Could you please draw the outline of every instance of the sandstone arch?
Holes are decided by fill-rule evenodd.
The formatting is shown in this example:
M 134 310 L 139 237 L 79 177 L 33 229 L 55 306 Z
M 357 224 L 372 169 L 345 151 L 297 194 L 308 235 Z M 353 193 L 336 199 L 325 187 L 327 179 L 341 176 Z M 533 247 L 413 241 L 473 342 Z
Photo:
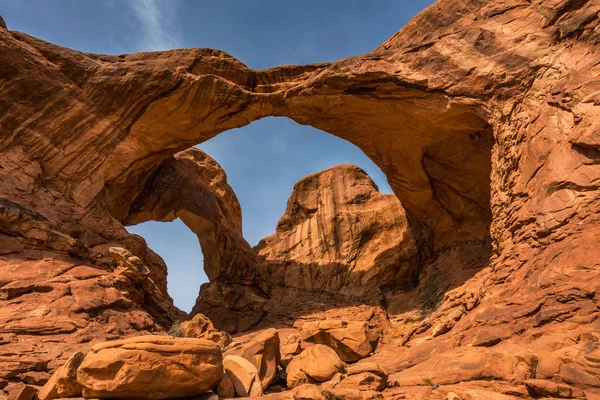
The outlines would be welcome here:
M 575 40 L 578 49 L 594 36 L 587 19 L 579 24 L 577 14 L 594 16 L 594 7 L 586 2 L 570 7 L 555 5 L 489 5 L 475 1 L 441 1 L 422 13 L 387 42 L 368 54 L 330 63 L 252 71 L 228 54 L 215 50 L 199 49 L 117 56 L 90 55 L 67 50 L 19 33 L 0 30 L 4 44 L 2 56 L 2 75 L 20 84 L 6 86 L 2 95 L 17 100 L 4 106 L 1 151 L 19 167 L 19 152 L 32 156 L 41 167 L 40 180 L 48 183 L 50 197 L 63 198 L 83 216 L 77 223 L 54 208 L 46 212 L 47 218 L 76 236 L 86 229 L 109 236 L 120 230 L 118 222 L 126 219 L 133 200 L 161 163 L 177 152 L 226 130 L 271 115 L 286 116 L 345 138 L 360 147 L 385 172 L 394 191 L 401 200 L 428 249 L 433 255 L 464 242 L 487 247 L 490 223 L 498 255 L 512 244 L 511 235 L 525 227 L 544 237 L 562 223 L 536 214 L 553 212 L 554 203 L 540 200 L 523 201 L 523 192 L 552 190 L 558 202 L 566 195 L 562 176 L 555 182 L 537 178 L 551 149 L 538 136 L 530 137 L 522 130 L 531 125 L 529 115 L 552 115 L 565 112 L 566 122 L 552 129 L 571 130 L 563 143 L 573 160 L 573 172 L 584 153 L 570 150 L 593 146 L 595 126 L 589 117 L 593 83 L 592 64 L 563 66 L 564 73 L 544 78 L 551 71 L 550 48 L 566 59 L 574 49 L 563 47 L 569 32 L 585 32 L 585 40 Z M 561 93 L 571 93 L 573 87 L 585 88 L 586 97 L 578 100 L 574 121 L 569 121 L 570 110 L 556 111 L 556 101 L 570 102 L 570 96 L 543 103 L 532 98 L 543 94 L 549 78 Z M 28 196 L 6 184 L 5 195 L 35 207 Z M 578 189 L 593 181 L 594 171 L 578 172 Z M 494 179 L 490 213 L 488 193 L 491 152 L 491 174 Z M 530 46 L 517 45 L 531 32 L 537 32 Z M 537 119 L 538 131 L 551 134 L 543 119 Z M 515 167 L 528 171 L 521 180 L 514 176 Z M 109 222 L 109 228 L 97 226 L 98 217 Z M 502 30 L 504 21 L 510 21 L 512 31 Z M 531 149 L 513 150 L 519 142 Z M 443 24 L 437 9 L 446 10 Z M 37 108 L 41 100 L 53 107 Z
M 175 217 L 169 208 L 186 209 L 191 205 L 177 205 L 177 201 L 147 204 L 133 203 L 144 190 L 157 191 L 154 179 L 168 179 L 169 173 L 161 174 L 161 170 L 168 170 L 174 154 L 224 131 L 267 116 L 287 116 L 302 124 L 309 124 L 354 143 L 381 168 L 406 210 L 419 245 L 423 264 L 432 263 L 439 254 L 457 247 L 479 259 L 475 262 L 481 268 L 489 258 L 491 214 L 489 204 L 489 181 L 493 138 L 486 102 L 475 94 L 461 93 L 454 87 L 461 75 L 433 76 L 441 81 L 433 85 L 415 73 L 422 55 L 414 51 L 378 49 L 373 53 L 332 63 L 300 67 L 279 67 L 262 71 L 251 70 L 230 56 L 217 50 L 197 49 L 114 57 L 89 55 L 69 52 L 25 35 L 3 31 L 8 43 L 27 44 L 22 58 L 6 60 L 16 75 L 24 74 L 31 65 L 41 66 L 47 75 L 37 75 L 25 84 L 34 87 L 44 84 L 56 104 L 68 107 L 69 111 L 52 120 L 50 131 L 58 133 L 41 142 L 36 135 L 40 122 L 52 116 L 53 110 L 22 109 L 23 126 L 12 132 L 12 148 L 17 146 L 43 156 L 44 177 L 87 215 L 97 213 L 127 224 L 153 219 L 163 220 Z M 243 276 L 241 282 L 261 291 L 261 282 L 252 271 L 259 270 L 244 241 L 236 236 L 233 255 L 219 270 L 218 255 L 206 252 L 209 263 L 207 273 L 211 279 L 231 282 Z M 214 223 L 179 210 L 179 215 L 201 237 L 214 242 L 202 247 L 215 249 L 214 240 L 200 231 L 208 229 L 214 232 Z M 393 58 L 403 54 L 401 61 Z
M 286 116 L 343 137 L 357 145 L 380 166 L 432 251 L 439 252 L 458 240 L 486 242 L 490 221 L 498 255 L 512 242 L 510 236 L 526 226 L 542 239 L 563 222 L 535 215 L 554 212 L 553 203 L 536 197 L 523 202 L 523 192 L 554 192 L 558 203 L 575 188 L 586 187 L 596 173 L 587 165 L 570 188 L 563 188 L 564 178 L 539 178 L 551 150 L 538 134 L 531 138 L 523 129 L 570 131 L 560 143 L 573 160 L 572 172 L 586 153 L 577 149 L 593 146 L 596 126 L 589 116 L 593 111 L 593 58 L 585 65 L 564 64 L 560 73 L 552 75 L 550 53 L 572 60 L 571 52 L 585 49 L 596 34 L 590 24 L 596 8 L 586 1 L 572 6 L 524 3 L 514 7 L 463 0 L 459 2 L 441 1 L 426 10 L 384 44 L 368 54 L 330 63 L 252 71 L 231 56 L 217 50 L 199 49 L 117 56 L 90 55 L 67 50 L 17 32 L 2 30 L 2 72 L 6 79 L 20 84 L 5 86 L 2 95 L 14 101 L 4 104 L 1 151 L 20 168 L 20 153 L 30 156 L 40 167 L 38 186 L 46 185 L 49 191 L 39 197 L 63 198 L 83 216 L 76 224 L 57 209 L 47 210 L 45 217 L 77 236 L 85 229 L 108 235 L 120 228 L 115 220 L 102 229 L 93 221 L 99 218 L 125 220 L 133 199 L 160 163 L 179 151 L 226 130 L 269 115 Z M 491 174 L 494 180 L 491 219 L 488 201 L 488 155 L 492 147 L 492 136 L 499 145 L 493 150 Z M 5 195 L 35 208 L 30 198 L 8 184 L 3 188 Z M 549 80 L 553 82 L 555 100 L 540 103 L 536 97 L 546 93 Z M 543 125 L 549 117 L 566 119 L 554 128 Z M 517 45 L 533 31 L 536 35 L 529 46 Z M 523 179 L 514 176 L 515 167 L 528 171 Z M 571 96 L 575 87 L 582 89 L 576 101 Z M 574 111 L 557 109 L 557 101 Z M 445 10 L 443 24 L 436 10 Z M 579 14 L 591 16 L 582 22 L 576 18 Z M 509 23 L 512 30 L 502 30 L 503 22 Z M 525 147 L 516 156 L 516 145 Z M 469 153 L 467 160 L 455 156 Z M 531 115 L 544 115 L 533 122 Z M 39 108 L 40 102 L 53 106 Z
M 210 50 L 190 50 L 115 57 L 66 54 L 56 47 L 21 34 L 9 35 L 6 40 L 31 44 L 36 49 L 24 54 L 23 61 L 7 60 L 7 66 L 26 74 L 28 63 L 51 61 L 45 72 L 55 78 L 53 82 L 42 82 L 59 105 L 76 96 L 70 112 L 53 122 L 53 131 L 64 132 L 47 141 L 33 141 L 13 136 L 13 143 L 44 154 L 45 174 L 82 206 L 87 207 L 102 199 L 116 218 L 121 219 L 126 215 L 133 192 L 138 192 L 160 162 L 177 152 L 209 138 L 221 131 L 270 115 L 288 116 L 301 123 L 309 124 L 351 141 L 375 161 L 388 176 L 393 189 L 416 219 L 437 235 L 441 246 L 453 241 L 447 237 L 460 226 L 484 223 L 484 227 L 475 228 L 480 237 L 489 221 L 486 193 L 468 193 L 471 188 L 458 187 L 457 203 L 466 202 L 448 213 L 448 202 L 435 200 L 442 191 L 434 194 L 429 177 L 422 166 L 426 148 L 450 140 L 458 140 L 468 147 L 470 137 L 481 137 L 489 148 L 489 137 L 483 134 L 487 127 L 480 104 L 474 105 L 474 99 L 457 99 L 445 91 L 414 84 L 414 77 L 405 77 L 389 71 L 390 61 L 383 58 L 372 62 L 372 55 L 353 58 L 332 64 L 254 71 L 222 52 Z M 19 130 L 34 133 L 49 109 L 22 125 Z M 483 168 L 483 176 L 474 178 L 481 181 L 474 186 L 487 188 L 487 168 Z M 365 62 L 376 63 L 367 71 L 360 70 Z M 112 77 L 99 83 L 95 77 L 100 75 Z M 34 110 L 20 110 L 24 118 Z M 43 84 L 35 79 L 30 82 L 33 87 Z M 487 151 L 483 151 L 482 162 L 487 162 Z M 361 113 L 356 120 L 346 116 Z M 456 163 L 456 168 L 464 173 L 465 169 Z
M 296 82 L 297 76 L 287 77 L 281 82 L 272 78 L 277 73 L 263 74 L 273 81 L 248 89 L 240 83 L 211 75 L 202 75 L 187 86 L 153 102 L 145 113 L 132 125 L 128 134 L 105 162 L 111 166 L 109 175 L 103 178 L 108 189 L 105 199 L 114 214 L 119 215 L 121 203 L 120 194 L 137 190 L 130 185 L 143 181 L 144 163 L 149 161 L 147 153 L 136 153 L 140 149 L 148 149 L 154 158 L 187 147 L 212 137 L 220 131 L 245 124 L 255 119 L 271 115 L 288 116 L 300 123 L 312 125 L 354 143 L 378 164 L 389 178 L 390 184 L 415 219 L 427 228 L 427 236 L 432 232 L 438 239 L 438 248 L 447 245 L 462 235 L 469 239 L 485 237 L 491 219 L 489 208 L 489 176 L 492 139 L 490 126 L 481 118 L 482 110 L 455 102 L 446 95 L 398 85 L 394 76 L 374 77 L 367 73 L 364 86 L 354 80 L 351 85 L 336 82 L 335 65 L 304 73 L 301 79 L 321 88 L 316 94 L 312 88 L 310 102 L 303 101 L 303 87 Z M 456 173 L 445 177 L 436 176 L 435 164 L 444 163 Z M 382 100 L 373 91 L 374 87 L 389 97 Z M 470 156 L 468 164 L 452 151 Z M 448 184 L 460 174 L 464 182 Z M 114 176 L 121 162 L 124 166 L 120 175 Z M 165 127 L 158 138 L 155 133 L 160 125 Z M 247 80 L 252 83 L 253 71 L 244 71 L 251 76 Z M 223 97 L 227 99 L 227 105 L 218 104 Z M 356 110 L 360 110 L 360 117 L 352 118 Z M 226 68 L 242 67 L 230 64 Z M 345 74 L 355 73 L 350 68 Z
M 435 277 L 438 265 L 455 266 L 458 261 L 479 266 L 487 261 L 488 237 L 494 247 L 489 265 L 458 288 L 415 308 L 427 311 L 422 319 L 401 318 L 402 344 L 379 357 L 400 387 L 415 383 L 414 377 L 450 369 L 456 363 L 467 366 L 459 377 L 439 376 L 443 383 L 483 379 L 514 382 L 532 377 L 598 387 L 597 350 L 599 229 L 599 93 L 600 37 L 598 1 L 543 0 L 521 1 L 440 0 L 373 52 L 331 63 L 253 71 L 225 53 L 214 50 L 185 50 L 117 56 L 90 55 L 65 49 L 0 27 L 0 128 L 2 232 L 12 262 L 22 249 L 51 252 L 54 257 L 69 257 L 67 264 L 95 262 L 89 253 L 112 243 L 127 243 L 149 265 L 153 258 L 142 254 L 147 249 L 127 235 L 122 226 L 137 197 L 162 163 L 177 153 L 220 132 L 270 115 L 285 116 L 343 137 L 356 144 L 381 167 L 409 213 L 432 266 L 424 275 Z M 165 303 L 163 327 L 175 318 L 166 298 L 147 299 L 143 291 L 118 303 L 132 305 L 128 312 Z M 494 370 L 490 377 L 474 367 L 503 356 L 515 370 Z M 164 293 L 161 265 L 155 262 L 156 294 Z M 405 297 L 387 304 L 391 314 L 409 300 Z M 422 293 L 437 291 L 424 284 L 416 289 Z M 79 329 L 70 321 L 59 332 Z M 452 148 L 474 156 L 462 160 Z M 57 332 L 35 325 L 36 333 Z M 470 173 L 470 162 L 478 173 Z
M 162 163 L 133 202 L 128 214 L 123 222 L 128 226 L 152 220 L 159 221 L 171 221 L 178 217 L 197 235 L 204 255 L 204 269 L 210 281 L 235 280 L 241 284 L 252 285 L 257 269 L 257 256 L 242 237 L 242 220 L 241 209 L 235 194 L 227 182 L 225 173 L 215 161 L 199 149 L 191 148 L 173 156 Z

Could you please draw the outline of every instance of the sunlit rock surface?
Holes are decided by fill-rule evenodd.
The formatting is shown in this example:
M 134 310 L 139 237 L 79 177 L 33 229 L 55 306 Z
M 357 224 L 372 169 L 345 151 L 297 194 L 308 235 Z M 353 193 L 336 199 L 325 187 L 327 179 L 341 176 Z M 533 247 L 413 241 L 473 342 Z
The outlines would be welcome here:
M 0 325 L 0 388 L 21 382 L 39 386 L 74 353 L 98 341 L 165 331 L 183 316 L 173 305 L 166 291 L 166 265 L 136 236 L 127 234 L 123 224 L 182 215 L 194 231 L 220 233 L 217 248 L 231 250 L 209 258 L 211 283 L 203 288 L 195 311 L 208 315 L 217 328 L 236 332 L 272 326 L 293 330 L 306 320 L 342 319 L 366 322 L 381 329 L 383 339 L 369 362 L 376 362 L 390 377 L 383 396 L 444 397 L 450 392 L 475 398 L 546 393 L 585 390 L 590 398 L 599 392 L 598 313 L 600 210 L 600 94 L 600 4 L 595 0 L 512 1 L 439 0 L 371 53 L 334 62 L 254 71 L 221 50 L 191 49 L 117 56 L 94 55 L 73 51 L 0 27 Z M 203 164 L 193 155 L 181 152 L 222 132 L 267 116 L 287 116 L 353 142 L 382 169 L 401 205 L 418 253 L 412 287 L 391 282 L 375 297 L 348 296 L 339 284 L 334 291 L 312 291 L 315 280 L 300 280 L 298 289 L 280 284 L 287 281 L 270 273 L 283 267 L 261 262 L 241 238 L 236 214 L 208 215 L 199 198 L 187 203 L 150 201 L 164 177 L 183 178 L 177 190 L 188 191 L 203 186 L 216 206 L 228 194 L 193 173 Z M 310 254 L 332 254 L 318 242 L 285 250 L 297 221 L 292 219 L 275 233 L 272 251 L 261 250 L 267 259 L 282 253 L 291 264 Z M 201 309 L 209 306 L 218 311 L 220 321 Z M 349 280 L 355 286 L 365 278 L 357 274 Z
M 395 196 L 380 193 L 371 178 L 360 168 L 350 165 L 341 165 L 306 177 L 296 183 L 285 213 L 279 221 L 276 233 L 264 239 L 257 246 L 258 254 L 266 258 L 270 277 L 280 285 L 316 292 L 325 292 L 355 296 L 381 293 L 381 289 L 392 286 L 408 288 L 415 286 L 419 265 L 417 247 L 401 204 Z

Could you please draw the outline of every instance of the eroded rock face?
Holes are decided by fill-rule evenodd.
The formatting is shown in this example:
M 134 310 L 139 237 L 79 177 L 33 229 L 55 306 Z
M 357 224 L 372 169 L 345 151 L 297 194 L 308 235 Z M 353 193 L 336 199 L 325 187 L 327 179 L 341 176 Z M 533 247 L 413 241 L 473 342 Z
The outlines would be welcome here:
M 73 354 L 79 351 L 87 353 L 90 344 L 118 338 L 129 335 L 150 334 L 164 331 L 160 322 L 180 314 L 168 312 L 173 308 L 167 295 L 144 270 L 137 270 L 141 265 L 123 261 L 112 249 L 127 254 L 122 248 L 104 247 L 91 253 L 99 256 L 96 263 L 75 256 L 53 251 L 26 249 L 11 256 L 4 256 L 0 261 L 0 344 L 2 351 L 0 358 L 0 378 L 11 379 L 33 380 L 38 384 L 44 384 L 53 372 Z M 163 308 L 150 307 L 153 303 Z
M 77 351 L 80 343 L 126 332 L 162 331 L 179 317 L 166 293 L 166 267 L 142 242 L 123 228 L 131 214 L 159 218 L 198 206 L 146 202 L 161 185 L 161 165 L 186 161 L 193 170 L 200 164 L 174 155 L 225 130 L 268 116 L 286 116 L 352 141 L 383 169 L 406 214 L 422 260 L 414 289 L 395 288 L 382 294 L 382 302 L 397 335 L 374 357 L 393 378 L 429 390 L 415 375 L 427 372 L 441 382 L 457 382 L 453 392 L 477 394 L 524 390 L 537 357 L 536 379 L 558 383 L 549 390 L 560 391 L 566 385 L 587 390 L 598 386 L 597 350 L 599 218 L 599 30 L 597 1 L 519 1 L 439 0 L 372 53 L 331 63 L 253 71 L 221 51 L 197 49 L 115 56 L 91 55 L 69 50 L 0 27 L 0 100 L 0 244 L 3 297 L 0 305 L 3 351 L 0 361 L 0 379 L 38 379 L 58 367 L 63 345 L 40 347 L 38 334 Z M 272 299 L 309 299 L 311 292 L 265 286 L 267 272 L 236 236 L 235 222 L 200 210 L 189 215 L 192 227 L 206 227 L 233 247 L 226 257 L 211 258 L 211 276 L 219 277 L 202 291 L 230 296 L 200 296 L 198 313 L 214 303 L 222 324 L 239 331 L 267 321 Z M 507 366 L 492 370 L 494 382 L 472 384 L 500 353 Z M 476 364 L 475 371 L 459 367 L 459 376 L 443 372 L 456 361 Z M 111 247 L 121 247 L 133 254 L 118 262 L 110 256 Z M 532 353 L 524 362 L 514 356 L 516 348 Z M 225 260 L 232 254 L 243 268 L 236 268 Z M 141 274 L 135 256 L 149 269 Z M 325 307 L 339 306 L 329 298 Z M 61 274 L 73 268 L 77 275 Z
M 361 169 L 352 165 L 341 165 L 306 177 L 295 184 L 284 214 L 278 222 L 276 233 L 262 240 L 255 249 L 264 257 L 268 265 L 268 276 L 275 284 L 317 293 L 321 291 L 358 297 L 379 294 L 382 287 L 411 287 L 415 285 L 419 267 L 417 246 L 408 225 L 404 210 L 395 196 L 382 194 L 369 176 Z

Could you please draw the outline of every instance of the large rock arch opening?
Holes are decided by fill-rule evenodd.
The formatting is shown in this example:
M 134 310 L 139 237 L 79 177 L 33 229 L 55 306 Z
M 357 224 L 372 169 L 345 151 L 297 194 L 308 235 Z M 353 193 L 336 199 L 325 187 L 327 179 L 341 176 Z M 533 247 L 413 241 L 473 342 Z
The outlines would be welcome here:
M 122 222 L 128 226 L 152 220 L 159 221 L 171 221 L 178 217 L 197 235 L 204 255 L 204 270 L 211 281 L 224 279 L 226 273 L 228 279 L 236 279 L 243 283 L 248 283 L 244 274 L 252 274 L 255 269 L 253 252 L 243 238 L 241 208 L 233 191 L 227 183 L 225 173 L 215 161 L 203 152 L 195 148 L 191 148 L 174 156 L 163 163 L 155 172 L 134 200 L 127 216 Z
M 213 284 L 253 287 L 257 293 L 268 299 L 273 286 L 301 289 L 309 293 L 351 294 L 378 291 L 380 287 L 413 287 L 420 263 L 402 206 L 392 195 L 383 195 L 370 177 L 358 167 L 340 166 L 330 169 L 336 180 L 329 176 L 323 184 L 314 180 L 291 194 L 295 201 L 312 203 L 310 190 L 315 193 L 318 204 L 314 209 L 327 205 L 312 223 L 316 229 L 293 234 L 294 241 L 311 243 L 296 258 L 284 253 L 296 245 L 284 239 L 266 259 L 260 253 L 261 248 L 266 255 L 269 246 L 262 246 L 249 253 L 247 239 L 243 237 L 241 208 L 222 168 L 209 156 L 196 148 L 189 148 L 162 163 L 135 198 L 127 216 L 122 222 L 126 227 L 152 221 L 168 222 L 179 219 L 197 236 L 204 259 L 205 272 Z M 353 159 L 368 169 L 383 175 L 358 148 L 343 140 L 318 130 L 303 127 L 290 120 L 274 118 L 266 124 L 257 124 L 260 130 L 271 127 L 274 132 L 258 134 L 255 128 L 240 131 L 224 139 L 227 155 L 236 148 L 235 162 L 229 161 L 234 168 L 240 162 L 254 174 L 267 172 L 249 167 L 259 157 L 277 157 L 283 169 L 300 179 L 309 173 L 317 174 L 323 166 L 333 167 L 337 162 Z M 336 151 L 320 150 L 308 144 L 276 154 L 246 146 L 229 147 L 233 138 L 244 141 L 276 138 L 280 135 L 300 141 L 307 136 L 319 143 L 330 143 Z M 275 196 L 280 213 L 257 211 L 258 203 L 253 199 L 253 212 L 277 218 L 269 222 L 260 219 L 261 226 L 250 226 L 250 230 L 263 231 L 262 236 L 253 235 L 255 243 L 273 233 L 279 219 L 304 219 L 292 210 L 283 215 L 291 190 Z M 243 172 L 244 185 L 257 185 L 271 194 L 270 186 L 278 187 L 280 191 L 290 185 L 289 177 L 273 171 L 274 176 L 286 182 L 265 182 L 266 177 L 254 178 Z M 173 288 L 172 272 L 178 273 L 178 266 L 184 262 L 178 255 L 173 266 L 165 257 L 169 270 L 169 291 Z M 163 244 L 155 241 L 149 245 L 158 244 L 161 248 L 160 256 L 173 257 Z M 381 272 L 375 274 L 373 261 L 363 262 L 365 257 L 379 260 Z M 161 224 L 152 224 L 151 237 L 160 237 Z M 364 285 L 348 283 L 351 279 L 380 281 Z M 196 299 L 200 282 L 193 293 L 187 293 L 188 302 Z M 146 238 L 147 229 L 127 229 Z M 351 269 L 361 270 L 361 277 L 351 278 Z M 286 223 L 290 233 L 301 227 Z M 205 310 L 214 320 L 218 316 L 213 310 Z M 264 192 L 250 196 L 265 200 Z M 314 263 L 308 268 L 301 268 L 300 263 Z M 182 294 L 170 292 L 176 301 Z M 196 260 L 196 267 L 201 268 L 203 263 Z M 296 165 L 305 160 L 309 165 Z M 163 238 L 163 242 L 170 243 L 170 238 Z M 271 151 L 283 151 L 275 146 Z M 403 246 L 402 236 L 408 237 Z M 269 262 L 271 266 L 257 266 Z M 194 244 L 192 253 L 198 250 Z
M 419 276 L 423 275 L 425 280 L 431 280 L 431 270 L 437 270 L 436 282 L 444 282 L 421 294 L 420 301 L 434 308 L 446 291 L 461 284 L 488 263 L 490 253 L 489 225 L 491 216 L 489 210 L 489 176 L 492 140 L 490 130 L 481 122 L 482 131 L 441 134 L 434 139 L 426 139 L 436 144 L 418 150 L 421 160 L 414 168 L 422 170 L 430 185 L 428 189 L 437 203 L 437 220 L 433 210 L 425 222 L 408 214 L 404 217 L 404 209 L 401 205 L 398 218 L 409 218 L 407 225 L 402 229 L 413 244 L 394 247 L 388 250 L 398 253 L 391 258 L 404 261 L 389 265 L 398 270 L 385 272 L 387 282 L 372 278 L 372 283 L 344 288 L 334 283 L 316 283 L 311 277 L 304 288 L 300 283 L 287 286 L 281 272 L 276 272 L 274 265 L 279 265 L 292 277 L 295 273 L 289 267 L 297 262 L 279 260 L 272 252 L 259 248 L 252 250 L 242 236 L 240 207 L 234 193 L 227 184 L 224 172 L 209 156 L 194 148 L 180 152 L 166 160 L 146 178 L 140 180 L 146 182 L 135 197 L 130 198 L 130 209 L 121 221 L 127 226 L 150 220 L 167 221 L 179 218 L 198 236 L 205 259 L 205 270 L 211 282 L 202 291 L 193 312 L 202 312 L 210 316 L 218 326 L 231 331 L 242 329 L 246 325 L 230 326 L 232 320 L 247 319 L 250 327 L 261 320 L 276 288 L 301 289 L 314 295 L 347 293 L 343 298 L 351 302 L 369 301 L 376 304 L 397 303 L 394 291 L 407 292 L 420 285 Z M 315 272 L 302 274 L 321 274 L 320 281 L 337 280 L 351 282 L 354 278 L 337 275 L 347 267 L 321 265 Z M 473 116 L 460 114 L 454 124 L 463 124 Z M 444 245 L 436 248 L 435 234 L 442 235 Z M 449 259 L 439 265 L 435 262 L 442 253 Z M 275 258 L 269 261 L 258 255 L 261 251 Z M 341 169 L 334 173 L 350 176 L 354 173 Z M 354 125 L 347 122 L 345 128 L 355 133 Z M 402 312 L 416 305 L 399 305 Z M 382 220 L 389 218 L 381 208 L 380 215 Z M 422 195 L 408 192 L 408 199 Z M 446 237 L 450 228 L 455 228 L 450 238 Z M 324 188 L 314 187 L 316 192 Z M 440 210 L 446 214 L 440 218 Z M 281 299 L 273 299 L 274 304 Z M 387 168 L 396 168 L 393 164 Z
M 93 159 L 99 162 L 88 174 L 63 182 L 76 203 L 88 208 L 101 206 L 120 222 L 135 223 L 154 218 L 162 219 L 175 217 L 164 210 L 160 216 L 149 217 L 157 205 L 133 205 L 137 195 L 152 186 L 157 170 L 168 164 L 178 152 L 227 130 L 267 116 L 285 116 L 333 134 L 354 143 L 381 168 L 407 213 L 412 231 L 419 244 L 422 266 L 431 264 L 443 254 L 453 251 L 452 262 L 471 265 L 474 271 L 486 265 L 491 253 L 490 173 L 493 138 L 488 109 L 479 99 L 419 83 L 411 74 L 401 77 L 390 69 L 390 60 L 371 55 L 355 57 L 335 63 L 301 67 L 253 71 L 223 52 L 212 50 L 181 50 L 168 57 L 150 53 L 131 58 L 109 59 L 100 62 L 118 77 L 114 89 L 126 83 L 132 95 L 107 114 L 96 114 L 91 117 L 116 121 L 100 132 L 93 131 L 103 124 L 97 124 L 84 134 L 104 137 L 106 152 L 92 154 L 68 165 L 61 165 L 68 158 L 47 162 L 64 172 L 76 167 L 79 172 Z M 232 252 L 242 255 L 233 276 L 217 278 L 222 271 L 208 273 L 211 280 L 229 281 L 236 275 L 239 282 L 264 292 L 264 285 L 247 264 L 256 264 L 246 248 Z M 213 230 L 213 225 L 181 212 L 185 223 L 198 232 Z M 219 260 L 220 256 L 208 253 L 207 259 Z M 438 288 L 434 297 L 439 299 L 444 290 Z M 466 261 L 460 261 L 459 253 L 465 255 Z
M 294 81 L 298 76 L 284 77 L 295 85 L 288 89 L 289 81 L 256 84 L 255 92 L 247 92 L 245 86 L 208 75 L 152 103 L 147 111 L 132 126 L 129 133 L 109 157 L 110 172 L 106 178 L 103 199 L 117 218 L 125 211 L 131 196 L 121 194 L 135 192 L 156 166 L 156 159 L 203 141 L 229 128 L 271 115 L 287 116 L 302 124 L 310 125 L 345 139 L 358 146 L 384 171 L 392 188 L 428 240 L 434 251 L 448 245 L 460 237 L 471 239 L 485 237 L 491 221 L 489 206 L 489 182 L 492 139 L 491 128 L 485 120 L 485 111 L 480 107 L 462 104 L 448 95 L 397 82 L 397 78 L 387 75 L 378 79 L 367 75 L 362 86 L 358 78 L 345 85 L 333 70 L 340 66 L 333 65 L 317 73 L 313 71 L 298 73 L 304 81 L 319 80 L 310 84 L 320 87 L 319 93 L 312 88 L 310 96 L 302 94 L 303 87 Z M 218 115 L 231 106 L 221 107 L 218 103 L 223 97 L 238 103 L 226 118 Z M 124 166 L 122 172 L 115 177 L 119 164 Z M 207 87 L 196 87 L 200 81 L 206 82 Z M 260 72 L 257 77 L 245 77 L 250 82 L 260 77 Z M 301 91 L 295 97 L 289 93 L 294 90 Z M 199 95 L 209 102 L 199 102 Z M 287 89 L 275 91 L 280 86 Z M 151 153 L 139 152 L 140 148 Z

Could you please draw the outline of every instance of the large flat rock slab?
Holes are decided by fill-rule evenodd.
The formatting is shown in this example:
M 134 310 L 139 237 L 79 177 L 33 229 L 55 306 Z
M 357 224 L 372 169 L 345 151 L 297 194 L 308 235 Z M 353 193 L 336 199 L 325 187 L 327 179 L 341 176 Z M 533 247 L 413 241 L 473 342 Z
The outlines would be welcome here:
M 223 376 L 223 367 L 221 350 L 214 342 L 202 339 L 159 337 L 161 336 L 144 336 L 122 340 L 98 344 L 86 356 L 77 372 L 77 379 L 82 388 L 84 398 L 135 398 L 162 399 L 198 396 L 216 387 Z

